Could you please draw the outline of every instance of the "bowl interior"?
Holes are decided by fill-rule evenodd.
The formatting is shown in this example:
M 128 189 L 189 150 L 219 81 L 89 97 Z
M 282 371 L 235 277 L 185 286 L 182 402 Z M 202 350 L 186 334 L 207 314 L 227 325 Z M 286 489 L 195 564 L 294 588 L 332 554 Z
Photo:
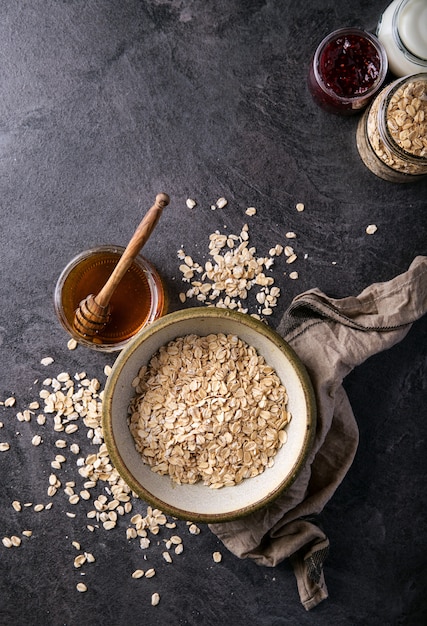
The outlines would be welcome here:
M 172 313 L 158 320 L 138 334 L 119 356 L 108 379 L 104 393 L 103 408 L 103 429 L 105 439 L 112 461 L 123 478 L 139 497 L 166 512 L 182 519 L 206 522 L 214 522 L 236 519 L 272 501 L 281 491 L 292 483 L 304 462 L 310 447 L 315 426 L 315 405 L 312 387 L 305 369 L 293 351 L 281 337 L 262 323 L 249 316 L 223 309 L 202 307 Z M 135 447 L 133 438 L 128 427 L 128 406 L 134 394 L 132 382 L 142 365 L 147 364 L 153 354 L 163 345 L 176 338 L 192 333 L 203 336 L 212 333 L 234 334 L 256 349 L 276 371 L 288 392 L 288 409 L 293 417 L 287 427 L 288 440 L 277 453 L 274 465 L 255 477 L 246 479 L 236 486 L 212 489 L 200 483 L 193 485 L 178 485 L 169 478 L 153 472 L 143 461 Z

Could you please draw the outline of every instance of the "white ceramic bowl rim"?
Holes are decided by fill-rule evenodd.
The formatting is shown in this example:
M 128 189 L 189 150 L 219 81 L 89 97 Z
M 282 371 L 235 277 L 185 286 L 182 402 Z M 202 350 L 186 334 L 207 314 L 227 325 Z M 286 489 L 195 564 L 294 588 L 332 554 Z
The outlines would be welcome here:
M 248 315 L 215 307 L 196 307 L 167 314 L 139 332 L 119 355 L 108 378 L 104 392 L 102 421 L 104 437 L 111 460 L 121 476 L 133 491 L 143 500 L 169 514 L 181 519 L 210 523 L 228 521 L 242 517 L 268 504 L 292 484 L 303 467 L 312 445 L 316 423 L 316 406 L 313 389 L 306 369 L 294 351 L 280 335 L 262 322 Z M 152 355 L 163 345 L 174 339 L 191 333 L 204 336 L 215 332 L 236 335 L 257 349 L 275 369 L 287 388 L 292 419 L 287 428 L 288 440 L 276 455 L 274 465 L 258 476 L 246 479 L 238 485 L 216 489 L 211 489 L 200 482 L 193 485 L 177 485 L 167 476 L 162 476 L 152 471 L 143 461 L 136 449 L 128 425 L 128 406 L 134 394 L 131 382 L 143 364 L 147 364 Z

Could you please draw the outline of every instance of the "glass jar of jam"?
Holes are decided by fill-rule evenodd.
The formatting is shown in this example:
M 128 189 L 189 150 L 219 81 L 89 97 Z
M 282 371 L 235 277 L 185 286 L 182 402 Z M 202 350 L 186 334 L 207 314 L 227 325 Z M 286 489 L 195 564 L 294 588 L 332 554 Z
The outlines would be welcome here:
M 109 278 L 125 249 L 120 246 L 110 246 L 106 245 L 91 249 L 81 253 L 71 260 L 59 276 L 54 292 L 54 304 L 57 317 L 67 332 L 81 344 L 100 351 L 109 352 L 121 350 L 137 332 L 166 312 L 167 304 L 166 296 L 160 276 L 152 264 L 139 254 L 118 285 L 110 301 L 111 314 L 107 325 L 93 337 L 82 337 L 74 328 L 75 311 L 86 297 L 91 294 L 97 295 Z
M 357 28 L 343 28 L 333 32 L 323 39 L 316 50 L 310 65 L 308 81 L 309 89 L 315 102 L 326 111 L 337 114 L 350 115 L 358 112 L 365 107 L 380 89 L 386 76 L 388 66 L 386 53 L 382 45 L 374 35 Z
M 378 177 L 391 182 L 413 182 L 427 177 L 427 73 L 421 73 L 400 78 L 384 88 L 372 103 L 359 122 L 356 135 L 357 148 L 364 164 Z
M 398 77 L 425 71 L 427 67 L 427 0 L 393 0 L 385 10 L 379 20 L 376 33 L 386 51 L 390 71 Z

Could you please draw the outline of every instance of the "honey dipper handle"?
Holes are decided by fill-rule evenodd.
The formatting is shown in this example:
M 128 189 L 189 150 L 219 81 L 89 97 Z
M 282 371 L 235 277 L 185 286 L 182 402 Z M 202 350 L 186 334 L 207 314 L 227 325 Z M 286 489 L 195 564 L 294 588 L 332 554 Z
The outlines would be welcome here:
M 170 199 L 168 195 L 164 193 L 160 193 L 156 197 L 154 205 L 151 207 L 142 220 L 128 244 L 114 270 L 104 286 L 95 298 L 97 304 L 102 307 L 107 307 L 112 296 L 116 288 L 123 277 L 140 251 L 149 238 L 159 219 L 163 210 L 169 203 Z

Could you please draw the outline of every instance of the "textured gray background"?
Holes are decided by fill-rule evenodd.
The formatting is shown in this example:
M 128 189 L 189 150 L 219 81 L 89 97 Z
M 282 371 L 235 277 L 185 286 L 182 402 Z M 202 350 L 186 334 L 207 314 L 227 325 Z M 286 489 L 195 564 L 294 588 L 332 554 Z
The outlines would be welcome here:
M 270 325 L 274 328 L 295 294 L 315 286 L 336 297 L 356 294 L 372 282 L 387 280 L 406 270 L 415 255 L 427 253 L 426 183 L 399 187 L 376 178 L 363 166 L 354 144 L 357 120 L 326 115 L 313 104 L 306 88 L 307 66 L 317 43 L 331 30 L 349 24 L 373 30 L 387 1 L 281 0 L 103 0 L 16 0 L 0 3 L 0 286 L 1 290 L 0 333 L 1 359 L 0 400 L 15 394 L 18 404 L 12 409 L 0 408 L 0 440 L 11 442 L 11 451 L 0 454 L 0 537 L 13 535 L 25 527 L 33 528 L 33 537 L 17 549 L 0 548 L 0 623 L 15 625 L 216 625 L 298 626 L 308 624 L 331 626 L 421 625 L 426 621 L 425 481 L 426 319 L 417 322 L 402 343 L 362 365 L 344 381 L 360 427 L 361 439 L 358 453 L 348 476 L 320 518 L 332 544 L 325 571 L 330 598 L 309 614 L 301 607 L 289 563 L 267 570 L 223 552 L 223 562 L 215 566 L 210 555 L 221 546 L 205 526 L 195 538 L 180 524 L 186 550 L 171 566 L 161 562 L 161 548 L 154 545 L 147 558 L 157 569 L 155 580 L 135 581 L 129 576 L 144 558 L 138 546 L 125 540 L 126 519 L 112 532 L 87 533 L 84 505 L 74 521 L 66 516 L 66 496 L 57 494 L 52 511 L 15 513 L 10 502 L 47 502 L 46 487 L 55 436 L 45 425 L 42 446 L 35 448 L 29 443 L 38 426 L 18 423 L 15 414 L 38 396 L 41 380 L 62 371 L 85 371 L 103 380 L 103 367 L 115 358 L 85 349 L 66 350 L 67 337 L 54 316 L 53 289 L 61 269 L 76 253 L 103 242 L 125 245 L 158 191 L 167 191 L 172 201 L 144 251 L 167 282 L 171 311 L 181 306 L 177 296 L 182 287 L 176 251 L 182 246 L 200 263 L 206 261 L 208 237 L 215 229 L 238 234 L 245 220 L 250 224 L 251 243 L 264 255 L 289 230 L 297 231 L 298 281 L 283 277 L 284 261 L 278 261 L 273 273 L 283 293 Z M 85 569 L 89 592 L 78 595 L 74 586 L 81 577 L 73 568 L 74 538 L 93 551 L 98 561 Z M 224 210 L 211 211 L 210 205 L 222 195 L 230 202 Z M 152 590 L 163 596 L 158 608 L 149 606 Z M 82 429 L 76 439 L 87 452 L 91 449 Z M 40 358 L 50 355 L 56 360 L 48 369 L 40 365 Z M 77 475 L 70 461 L 62 477 L 69 480 Z M 197 198 L 198 207 L 190 211 L 184 203 L 188 196 Z M 257 216 L 248 219 L 243 212 L 248 205 L 257 207 Z M 378 233 L 367 237 L 364 228 L 374 222 Z M 295 211 L 296 202 L 305 202 L 304 213 Z M 145 512 L 145 504 L 137 501 L 134 510 Z

